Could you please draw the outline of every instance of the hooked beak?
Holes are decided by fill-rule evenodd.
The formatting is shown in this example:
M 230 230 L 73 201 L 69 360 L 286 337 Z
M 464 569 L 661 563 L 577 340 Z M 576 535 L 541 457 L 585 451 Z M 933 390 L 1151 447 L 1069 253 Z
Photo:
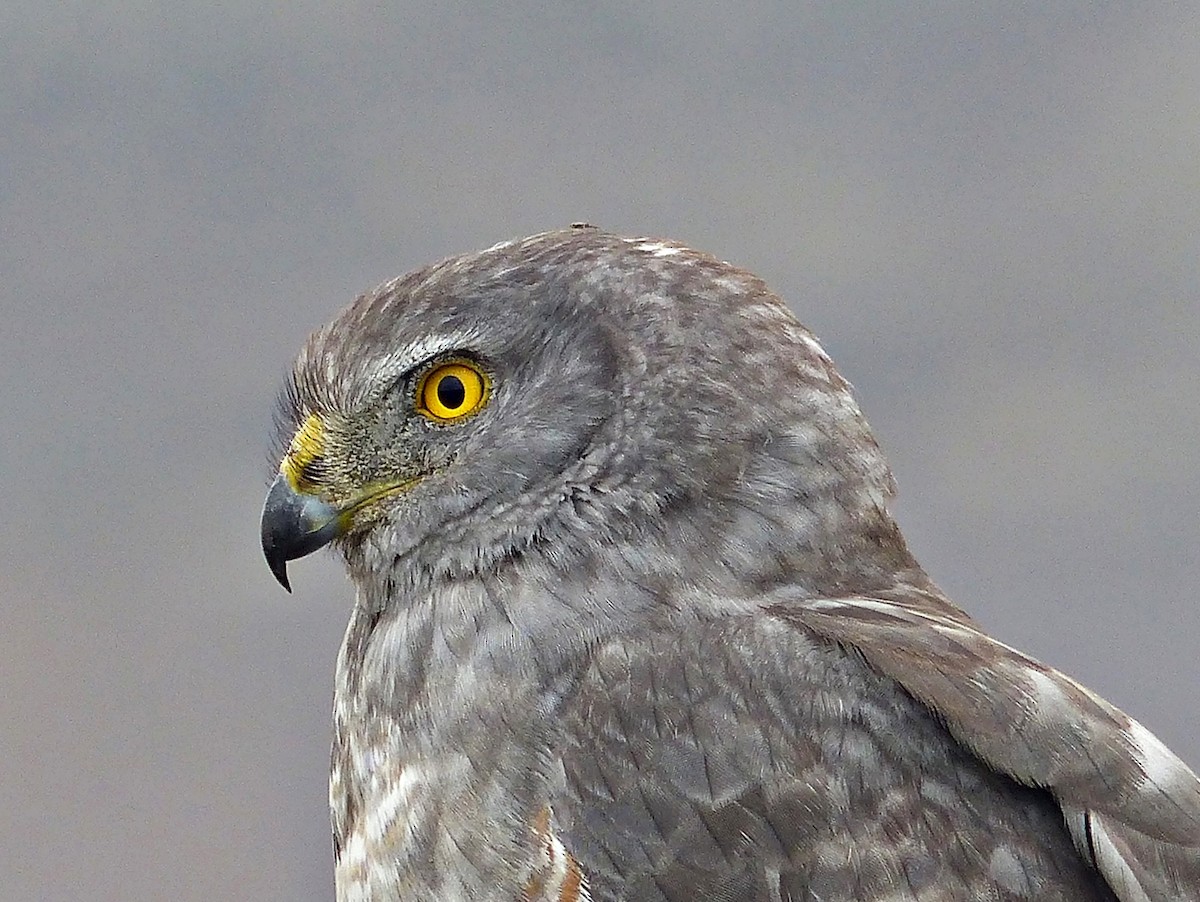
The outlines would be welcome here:
M 261 522 L 261 531 L 263 552 L 271 572 L 287 591 L 291 591 L 286 569 L 288 561 L 305 556 L 323 547 L 344 532 L 344 521 L 340 510 L 316 497 L 296 490 L 285 475 L 280 474 L 271 486 L 264 505 Z

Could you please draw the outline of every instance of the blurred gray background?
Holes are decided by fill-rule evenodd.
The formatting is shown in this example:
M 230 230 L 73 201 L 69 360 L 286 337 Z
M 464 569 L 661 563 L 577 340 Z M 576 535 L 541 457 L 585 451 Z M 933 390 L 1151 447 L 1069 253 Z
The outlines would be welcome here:
M 817 333 L 854 386 L 900 478 L 899 516 L 918 555 L 947 591 L 1004 639 L 1068 671 L 1136 715 L 1194 766 L 1200 764 L 1197 717 L 1200 538 L 1200 19 L 1196 4 L 800 3 L 296 3 L 6 2 L 0 8 L 0 485 L 6 514 L 0 519 L 0 899 L 332 899 L 325 789 L 332 666 L 353 594 L 330 556 L 294 565 L 295 596 L 284 595 L 261 562 L 257 532 L 275 390 L 304 337 L 362 289 L 440 256 L 584 219 L 614 230 L 678 238 L 762 274 Z

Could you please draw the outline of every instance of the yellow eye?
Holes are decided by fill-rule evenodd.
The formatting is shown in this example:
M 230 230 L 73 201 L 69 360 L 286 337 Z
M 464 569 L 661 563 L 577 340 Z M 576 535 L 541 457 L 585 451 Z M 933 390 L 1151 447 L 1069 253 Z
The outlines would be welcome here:
M 463 361 L 442 363 L 431 370 L 421 379 L 417 392 L 417 408 L 430 419 L 443 422 L 456 420 L 474 413 L 484 405 L 488 397 L 489 381 L 485 375 L 471 363 Z

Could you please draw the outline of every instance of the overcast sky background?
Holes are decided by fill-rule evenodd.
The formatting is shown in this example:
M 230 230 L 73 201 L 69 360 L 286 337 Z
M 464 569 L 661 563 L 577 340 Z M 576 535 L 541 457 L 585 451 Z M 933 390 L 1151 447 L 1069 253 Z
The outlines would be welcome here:
M 304 336 L 365 288 L 438 257 L 584 219 L 612 230 L 678 238 L 762 274 L 818 335 L 851 382 L 899 476 L 899 517 L 919 558 L 949 593 L 1005 640 L 1071 673 L 1142 720 L 1195 767 L 1200 764 L 1197 637 L 1200 632 L 1200 9 L 1195 4 L 662 2 L 565 4 L 377 3 L 5 2 L 0 8 L 0 485 L 0 899 L 332 899 L 326 796 L 332 667 L 353 595 L 331 556 L 293 566 L 293 597 L 275 585 L 259 555 L 258 528 L 274 394 Z

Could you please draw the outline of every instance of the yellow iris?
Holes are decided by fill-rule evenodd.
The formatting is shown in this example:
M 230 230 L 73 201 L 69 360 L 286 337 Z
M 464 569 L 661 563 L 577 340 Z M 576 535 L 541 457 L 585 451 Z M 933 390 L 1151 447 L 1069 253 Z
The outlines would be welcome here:
M 421 380 L 417 390 L 417 406 L 421 413 L 433 420 L 441 422 L 450 422 L 474 413 L 486 403 L 489 389 L 489 381 L 484 373 L 468 361 L 452 361 L 435 366 Z

